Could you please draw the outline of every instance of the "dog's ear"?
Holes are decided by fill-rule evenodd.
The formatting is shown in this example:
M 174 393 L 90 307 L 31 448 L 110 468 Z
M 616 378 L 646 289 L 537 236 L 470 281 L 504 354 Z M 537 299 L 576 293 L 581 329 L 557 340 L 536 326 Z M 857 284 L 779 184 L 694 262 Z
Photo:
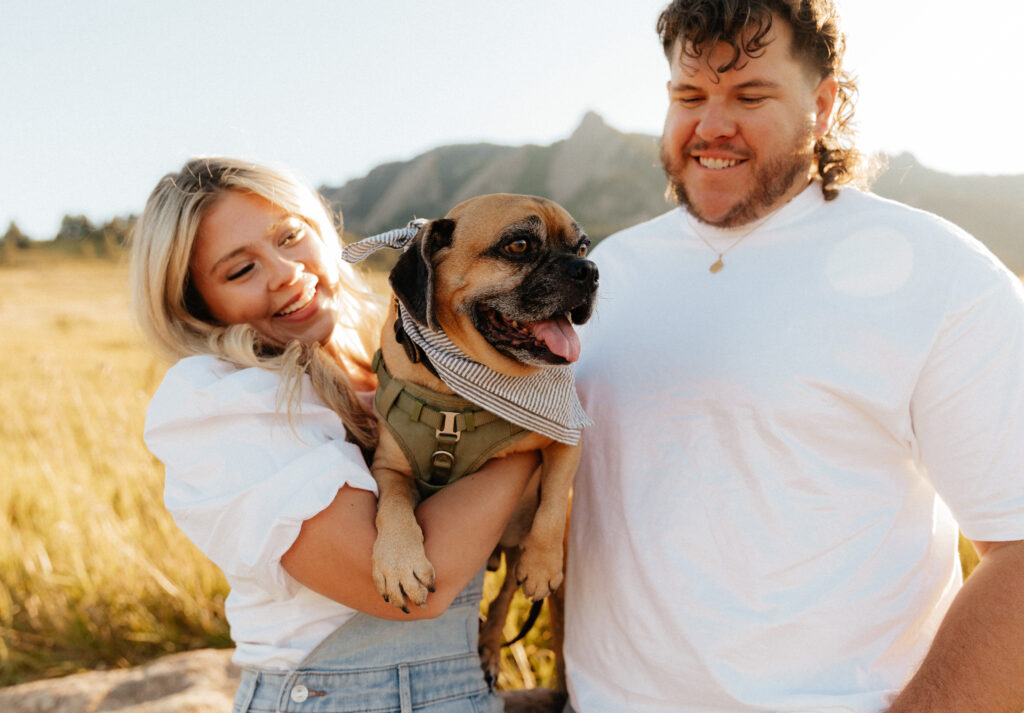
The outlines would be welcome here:
M 434 308 L 433 294 L 434 290 L 434 256 L 441 249 L 451 245 L 455 226 L 455 221 L 448 219 L 437 219 L 424 225 L 397 262 L 390 274 L 389 281 L 396 296 L 413 319 L 418 323 L 432 330 L 438 330 Z

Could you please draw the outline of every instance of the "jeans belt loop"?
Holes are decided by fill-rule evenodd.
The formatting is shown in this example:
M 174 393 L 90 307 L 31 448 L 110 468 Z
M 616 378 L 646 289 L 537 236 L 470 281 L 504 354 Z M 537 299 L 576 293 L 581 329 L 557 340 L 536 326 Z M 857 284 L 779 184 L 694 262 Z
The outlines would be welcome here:
M 412 713 L 412 705 L 409 667 L 406 663 L 399 665 L 399 689 L 401 713 Z

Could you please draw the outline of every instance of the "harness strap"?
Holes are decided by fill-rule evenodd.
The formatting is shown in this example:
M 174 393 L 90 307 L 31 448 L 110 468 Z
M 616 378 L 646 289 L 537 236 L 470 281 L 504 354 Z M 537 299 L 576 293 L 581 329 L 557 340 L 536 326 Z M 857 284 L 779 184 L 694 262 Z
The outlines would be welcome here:
M 387 410 L 393 407 L 399 408 L 413 420 L 429 426 L 437 430 L 454 435 L 462 431 L 472 431 L 500 418 L 496 415 L 478 407 L 460 397 L 441 394 L 394 378 L 387 369 L 379 349 L 374 355 L 372 366 L 383 392 L 381 399 L 382 410 Z M 424 397 L 428 398 L 435 403 L 448 401 L 444 405 L 451 407 L 444 410 L 433 407 Z
M 497 415 L 476 406 L 462 397 L 435 392 L 420 386 L 394 378 L 387 369 L 379 349 L 373 356 L 372 368 L 378 377 L 379 386 L 375 401 L 375 407 L 384 422 L 392 408 L 397 408 L 412 421 L 434 429 L 434 445 L 430 460 L 429 478 L 416 478 L 422 490 L 436 492 L 459 477 L 462 473 L 454 472 L 456 457 L 455 450 L 464 432 L 471 433 L 480 428 L 499 421 L 507 423 Z M 514 427 L 515 431 L 525 433 L 525 429 Z

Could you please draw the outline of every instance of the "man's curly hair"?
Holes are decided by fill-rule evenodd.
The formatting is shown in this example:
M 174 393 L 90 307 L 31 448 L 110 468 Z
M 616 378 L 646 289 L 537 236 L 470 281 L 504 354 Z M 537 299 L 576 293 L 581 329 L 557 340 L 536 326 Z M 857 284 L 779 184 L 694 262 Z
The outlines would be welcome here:
M 676 42 L 681 40 L 682 51 L 686 56 L 698 60 L 705 50 L 723 42 L 733 47 L 732 55 L 724 65 L 710 68 L 721 74 L 742 64 L 745 58 L 756 58 L 764 52 L 773 20 L 776 16 L 789 23 L 793 31 L 792 54 L 820 78 L 832 75 L 836 77 L 838 86 L 835 109 L 827 133 L 815 143 L 814 153 L 825 199 L 830 200 L 838 196 L 838 185 L 866 180 L 864 156 L 855 148 L 852 122 L 857 94 L 856 80 L 843 71 L 842 62 L 845 51 L 845 37 L 839 29 L 838 15 L 832 0 L 675 0 L 660 14 L 656 26 L 667 58 L 672 62 Z

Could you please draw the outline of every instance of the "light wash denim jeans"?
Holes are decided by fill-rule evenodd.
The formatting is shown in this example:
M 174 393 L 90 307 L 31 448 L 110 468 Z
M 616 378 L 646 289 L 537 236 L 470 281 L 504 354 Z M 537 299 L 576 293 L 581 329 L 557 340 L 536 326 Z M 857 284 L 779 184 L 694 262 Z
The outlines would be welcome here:
M 291 672 L 244 670 L 232 713 L 502 713 L 502 700 L 491 690 L 484 679 L 477 650 L 479 603 L 483 578 L 482 570 L 441 617 L 431 620 L 403 622 L 382 620 L 360 613 L 333 632 Z

